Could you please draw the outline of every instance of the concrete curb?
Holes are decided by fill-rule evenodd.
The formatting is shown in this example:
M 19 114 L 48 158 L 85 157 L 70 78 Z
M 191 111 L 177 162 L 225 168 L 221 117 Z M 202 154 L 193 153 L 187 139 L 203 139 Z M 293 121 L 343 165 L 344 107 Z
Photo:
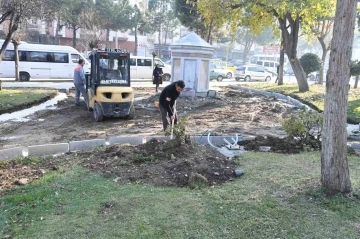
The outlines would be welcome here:
M 28 149 L 28 156 L 36 156 L 51 155 L 64 153 L 69 152 L 69 144 L 67 143 L 61 143 L 57 144 L 53 144 L 41 145 L 29 146 Z
M 76 141 L 69 142 L 69 151 L 72 152 L 83 150 L 90 149 L 97 146 L 101 146 L 106 144 L 106 140 L 104 139 L 92 139 L 94 140 Z
M 168 136 L 159 136 L 155 135 L 153 136 L 118 136 L 110 137 L 108 141 L 105 139 L 97 139 L 78 141 L 72 141 L 68 143 L 49 144 L 41 145 L 36 145 L 24 147 L 18 147 L 0 150 L 0 160 L 10 160 L 16 157 L 21 156 L 44 156 L 49 155 L 64 154 L 69 152 L 73 152 L 90 149 L 94 147 L 106 145 L 123 144 L 129 144 L 134 146 L 142 144 L 147 142 L 154 138 L 167 141 L 171 138 Z M 234 142 L 230 139 L 235 136 L 210 136 L 211 143 L 216 144 L 224 144 L 223 138 L 226 138 L 230 143 Z M 191 139 L 195 140 L 195 142 L 202 144 L 208 144 L 207 136 L 191 136 Z M 249 139 L 252 137 L 245 136 L 239 137 L 239 141 Z M 198 140 L 202 137 L 199 143 Z
M 41 156 L 61 154 L 83 150 L 90 149 L 97 146 L 107 145 L 122 144 L 129 144 L 134 146 L 145 143 L 149 141 L 154 138 L 161 140 L 169 140 L 169 136 L 130 136 L 128 137 L 124 136 L 119 137 L 110 137 L 108 142 L 104 139 L 98 139 L 79 141 L 72 141 L 68 143 L 37 145 L 25 147 L 18 147 L 0 150 L 0 161 L 6 160 L 10 160 L 16 157 L 21 156 L 23 157 L 28 156 Z M 210 136 L 210 142 L 215 145 L 225 145 L 224 138 L 233 144 L 232 138 L 235 138 L 235 134 L 234 136 Z M 206 134 L 202 136 L 190 136 L 190 139 L 195 143 L 208 145 L 208 138 Z M 254 140 L 256 138 L 253 136 L 249 136 L 239 135 L 238 141 L 250 140 Z M 348 144 L 348 145 L 357 150 L 360 150 L 360 142 L 353 142 Z
M 118 137 L 110 137 L 109 139 L 109 143 L 110 145 L 119 144 L 130 144 L 135 146 L 138 145 L 145 143 L 146 141 L 143 136 L 137 136 L 131 137 L 122 136 Z
M 3 150 L 0 150 L 0 161 L 9 160 L 10 160 L 19 156 L 23 156 L 23 151 L 22 147 L 17 147 L 15 148 L 11 148 Z

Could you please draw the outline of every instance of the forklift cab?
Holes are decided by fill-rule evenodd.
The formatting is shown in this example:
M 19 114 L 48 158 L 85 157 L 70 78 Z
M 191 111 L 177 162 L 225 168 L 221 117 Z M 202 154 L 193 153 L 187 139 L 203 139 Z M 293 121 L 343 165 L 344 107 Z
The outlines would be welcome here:
M 91 73 L 86 76 L 86 90 L 88 94 L 89 103 L 88 101 L 89 110 L 93 110 L 93 114 L 95 121 L 102 121 L 106 117 L 122 117 L 128 119 L 133 119 L 135 113 L 134 104 L 134 94 L 133 90 L 130 86 L 130 53 L 121 49 L 106 49 L 104 50 L 93 50 L 90 55 L 91 65 Z

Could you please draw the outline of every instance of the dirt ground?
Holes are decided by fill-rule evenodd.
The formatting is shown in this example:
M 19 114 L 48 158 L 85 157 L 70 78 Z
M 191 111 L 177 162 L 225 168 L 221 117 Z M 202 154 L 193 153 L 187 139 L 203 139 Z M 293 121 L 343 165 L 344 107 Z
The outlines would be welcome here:
M 232 180 L 235 168 L 235 160 L 229 160 L 224 156 L 215 150 L 208 146 L 194 145 L 189 142 L 180 146 L 174 141 L 165 142 L 153 139 L 145 144 L 134 147 L 132 146 L 113 146 L 109 147 L 104 151 L 99 151 L 90 155 L 90 157 L 84 160 L 83 165 L 89 168 L 100 172 L 106 177 L 112 175 L 116 175 L 115 181 L 123 184 L 130 183 L 149 183 L 158 186 L 188 186 L 195 187 L 199 184 L 211 185 Z
M 127 120 L 116 118 L 109 118 L 102 122 L 93 122 L 92 112 L 88 112 L 84 107 L 76 107 L 73 103 L 73 91 L 66 100 L 59 102 L 56 109 L 48 109 L 37 112 L 28 118 L 32 119 L 27 122 L 18 122 L 8 121 L 0 124 L 0 149 L 9 148 L 20 145 L 25 146 L 41 144 L 56 143 L 115 136 L 148 135 L 162 135 L 162 125 L 159 110 L 153 103 L 160 96 L 154 94 L 153 89 L 145 88 L 135 88 L 135 99 L 136 115 L 134 120 Z M 254 95 L 244 92 L 231 90 L 224 88 L 216 98 L 198 98 L 193 101 L 186 98 L 179 99 L 177 109 L 180 118 L 188 115 L 187 132 L 192 135 L 201 135 L 208 130 L 214 135 L 255 135 L 272 135 L 281 137 L 286 135 L 281 126 L 281 122 L 285 115 L 291 111 L 292 107 L 273 98 Z
M 205 186 L 209 186 L 233 180 L 236 167 L 235 161 L 228 159 L 220 153 L 209 146 L 195 145 L 188 140 L 181 144 L 175 139 L 167 142 L 154 139 L 144 144 L 138 146 L 116 145 L 103 148 L 96 148 L 88 152 L 70 153 L 57 157 L 33 157 L 21 159 L 17 159 L 7 162 L 0 163 L 0 194 L 17 185 L 27 184 L 40 178 L 45 174 L 52 171 L 61 169 L 62 171 L 66 170 L 74 165 L 79 164 L 84 166 L 99 173 L 105 177 L 114 177 L 116 182 L 123 184 L 132 183 L 140 184 L 145 183 L 151 184 L 157 186 L 168 186 L 197 188 Z

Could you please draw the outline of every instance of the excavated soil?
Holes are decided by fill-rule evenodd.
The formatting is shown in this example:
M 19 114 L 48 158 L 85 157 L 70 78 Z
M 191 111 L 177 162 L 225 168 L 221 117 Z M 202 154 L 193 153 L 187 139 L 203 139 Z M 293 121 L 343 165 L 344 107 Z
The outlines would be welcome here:
M 94 122 L 92 112 L 88 112 L 84 106 L 76 107 L 73 103 L 73 91 L 66 100 L 59 102 L 56 109 L 48 109 L 37 112 L 29 117 L 29 122 L 20 122 L 8 121 L 0 123 L 0 149 L 15 147 L 20 145 L 24 146 L 65 142 L 98 138 L 106 138 L 112 136 L 163 135 L 159 109 L 154 107 L 154 101 L 158 100 L 159 94 L 154 96 L 153 89 L 135 88 L 135 98 L 136 115 L 134 120 L 127 120 L 116 118 L 108 118 L 101 122 Z M 272 98 L 250 94 L 246 92 L 225 89 L 215 98 L 199 98 L 192 100 L 183 97 L 178 100 L 177 109 L 180 117 L 188 116 L 187 133 L 191 135 L 201 135 L 208 130 L 214 135 L 258 135 L 287 136 L 281 126 L 282 120 L 293 108 L 287 104 Z
M 254 140 L 239 141 L 238 144 L 244 146 L 244 149 L 248 151 L 262 151 L 260 146 L 267 146 L 271 147 L 270 151 L 278 153 L 290 153 L 288 154 L 300 153 L 302 149 L 298 142 L 295 139 L 291 137 L 281 138 L 270 136 L 265 137 L 261 136 L 257 136 Z
M 130 183 L 147 183 L 159 186 L 180 186 L 178 187 L 188 186 L 195 187 L 194 181 L 199 180 L 208 185 L 212 185 L 232 180 L 235 167 L 235 162 L 227 158 L 215 150 L 208 146 L 200 146 L 189 143 L 180 145 L 174 140 L 166 142 L 153 139 L 145 144 L 137 146 L 121 146 L 117 145 L 106 148 L 104 151 L 99 151 L 92 154 L 88 158 L 83 161 L 84 166 L 102 173 L 105 177 L 116 176 L 116 181 L 123 184 Z
M 204 186 L 209 186 L 234 180 L 235 161 L 227 158 L 209 146 L 203 146 L 192 144 L 190 141 L 180 145 L 175 139 L 167 142 L 153 139 L 145 144 L 136 146 L 118 145 L 111 146 L 104 148 L 95 148 L 87 152 L 69 153 L 62 156 L 54 157 L 49 156 L 45 157 L 27 157 L 23 159 L 17 159 L 9 161 L 4 161 L 0 163 L 0 195 L 6 193 L 7 190 L 19 185 L 27 184 L 37 180 L 47 173 L 53 171 L 61 169 L 63 171 L 78 164 L 82 165 L 101 174 L 105 177 L 114 177 L 114 180 L 122 184 L 132 183 L 141 184 L 145 183 L 157 186 L 170 186 L 181 187 L 188 186 L 192 188 L 196 188 Z

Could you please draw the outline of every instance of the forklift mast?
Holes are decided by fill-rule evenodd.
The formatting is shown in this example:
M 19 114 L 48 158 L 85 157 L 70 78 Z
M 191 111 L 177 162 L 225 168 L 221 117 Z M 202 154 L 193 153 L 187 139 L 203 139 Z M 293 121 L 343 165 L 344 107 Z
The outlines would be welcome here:
M 91 65 L 91 73 L 87 76 L 86 85 L 87 89 L 91 88 L 95 93 L 98 86 L 105 86 L 126 87 L 130 87 L 130 53 L 123 49 L 107 49 L 103 50 L 93 50 L 90 55 Z

